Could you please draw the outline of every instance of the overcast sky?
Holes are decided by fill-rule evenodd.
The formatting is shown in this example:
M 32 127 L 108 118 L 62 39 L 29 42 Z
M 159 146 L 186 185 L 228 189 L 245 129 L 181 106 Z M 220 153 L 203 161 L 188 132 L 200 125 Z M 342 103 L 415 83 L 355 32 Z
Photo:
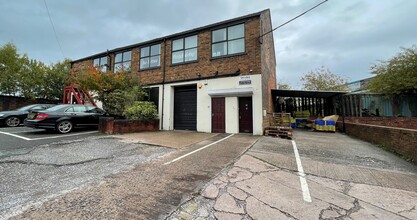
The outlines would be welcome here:
M 64 56 L 73 60 L 111 49 L 140 42 L 263 10 L 269 8 L 271 12 L 273 27 L 277 26 L 308 9 L 322 0 L 288 0 L 284 1 L 250 0 L 212 0 L 208 1 L 188 0 L 150 0 L 146 1 L 132 0 L 105 1 L 101 0 L 46 0 L 55 29 L 64 54 L 62 55 L 49 20 L 44 0 L 2 0 L 0 4 L 0 45 L 11 42 L 17 46 L 20 53 L 27 53 L 30 57 L 44 62 L 48 64 L 62 60 Z M 370 66 L 380 60 L 390 59 L 402 47 L 409 47 L 417 42 L 417 12 L 417 0 L 330 0 L 323 5 L 291 23 L 274 32 L 278 81 L 289 83 L 295 90 L 301 87 L 299 80 L 301 75 L 322 66 L 328 67 L 332 72 L 348 77 L 352 81 L 370 77 Z

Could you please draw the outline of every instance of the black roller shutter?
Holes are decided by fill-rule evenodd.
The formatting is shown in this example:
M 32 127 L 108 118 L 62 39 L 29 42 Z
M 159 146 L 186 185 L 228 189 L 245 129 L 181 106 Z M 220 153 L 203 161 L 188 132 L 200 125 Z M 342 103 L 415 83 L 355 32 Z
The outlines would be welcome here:
M 174 129 L 179 130 L 196 130 L 197 118 L 197 88 L 195 84 L 191 86 L 183 86 L 174 88 Z

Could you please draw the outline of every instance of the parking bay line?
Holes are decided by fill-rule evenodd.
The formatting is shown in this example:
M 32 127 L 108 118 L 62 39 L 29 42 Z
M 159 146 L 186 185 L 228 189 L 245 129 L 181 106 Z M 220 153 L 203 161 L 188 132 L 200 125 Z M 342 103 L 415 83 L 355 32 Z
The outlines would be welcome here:
M 301 161 L 298 150 L 296 144 L 297 143 L 293 140 L 292 139 L 292 143 L 296 160 L 298 172 L 300 180 L 301 188 L 303 193 L 303 197 L 304 201 L 308 202 L 312 202 L 308 186 L 306 179 L 306 174 L 305 174 L 302 166 Z
M 192 154 L 204 149 L 220 142 L 229 138 L 233 136 L 235 134 L 232 134 L 228 136 L 219 140 L 204 146 L 200 148 L 188 153 L 177 158 L 169 162 L 164 163 L 163 165 L 168 165 L 179 160 L 184 158 Z
M 30 141 L 35 140 L 52 139 L 57 138 L 67 137 L 81 135 L 85 134 L 98 133 L 98 131 L 93 131 L 87 132 L 77 133 L 62 135 L 55 136 L 49 137 L 31 138 L 29 138 L 14 134 L 6 132 L 4 132 L 0 131 L 0 134 L 3 134 L 11 136 L 25 140 L 26 140 Z
M 27 140 L 32 140 L 29 138 L 23 137 L 18 135 L 6 132 L 4 132 L 0 131 L 0 134 L 3 134 L 11 136 L 22 139 Z

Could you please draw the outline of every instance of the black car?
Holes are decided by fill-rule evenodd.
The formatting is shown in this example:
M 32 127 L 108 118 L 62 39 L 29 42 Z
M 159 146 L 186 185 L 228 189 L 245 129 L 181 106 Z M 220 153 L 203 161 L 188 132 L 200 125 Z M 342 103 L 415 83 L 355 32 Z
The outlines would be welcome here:
M 43 111 L 31 111 L 28 115 L 27 119 L 24 120 L 24 125 L 28 127 L 55 130 L 61 133 L 68 133 L 74 128 L 98 127 L 99 118 L 103 116 L 108 116 L 108 114 L 103 110 L 99 108 L 92 106 L 69 104 L 61 104 L 63 105 L 58 105 Z
M 0 125 L 4 125 L 10 127 L 15 127 L 21 124 L 31 110 L 44 110 L 51 107 L 56 106 L 53 104 L 35 104 L 31 105 L 25 106 L 15 110 L 8 111 L 4 111 L 0 112 Z

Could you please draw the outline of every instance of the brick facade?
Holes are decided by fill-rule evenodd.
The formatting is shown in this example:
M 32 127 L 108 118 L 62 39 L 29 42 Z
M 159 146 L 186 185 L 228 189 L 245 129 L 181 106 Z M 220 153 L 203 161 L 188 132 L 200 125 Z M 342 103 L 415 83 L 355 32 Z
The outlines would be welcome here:
M 262 79 L 262 109 L 269 113 L 273 112 L 273 104 L 270 90 L 276 88 L 276 74 L 275 69 L 276 65 L 275 56 L 273 34 L 270 33 L 260 38 L 261 34 L 268 32 L 272 29 L 271 17 L 269 9 L 264 11 L 195 29 L 137 44 L 112 50 L 72 62 L 72 70 L 76 72 L 92 66 L 94 58 L 98 58 L 104 56 L 109 56 L 108 63 L 113 70 L 115 54 L 124 51 L 131 51 L 131 74 L 134 74 L 141 84 L 146 85 L 157 85 L 182 82 L 187 81 L 196 81 L 204 79 L 210 79 L 229 76 L 256 75 L 260 74 Z M 212 58 L 212 31 L 218 29 L 227 27 L 244 23 L 245 29 L 245 52 L 232 55 Z M 194 35 L 198 35 L 197 48 L 197 61 L 183 64 L 172 64 L 172 44 L 173 40 Z M 140 49 L 155 44 L 161 44 L 160 67 L 144 70 L 139 70 L 140 56 Z M 266 115 L 261 123 L 264 127 L 270 123 Z
M 273 113 L 274 109 L 271 91 L 271 89 L 276 89 L 276 63 L 274 45 L 273 32 L 269 32 L 272 30 L 272 25 L 269 11 L 263 12 L 260 17 L 260 24 L 261 34 L 264 36 L 259 40 L 262 42 L 261 47 L 261 62 L 262 82 L 263 104 L 263 109 L 267 111 L 267 113 Z M 263 127 L 269 126 L 271 118 L 267 116 L 263 118 Z
M 234 20 L 229 23 L 221 24 L 219 28 L 235 24 L 245 23 L 245 53 L 232 56 L 216 58 L 211 58 L 211 32 L 214 27 L 198 30 L 194 33 L 188 33 L 169 36 L 165 38 L 161 38 L 138 45 L 134 45 L 130 48 L 122 49 L 116 52 L 132 50 L 131 73 L 136 75 L 141 84 L 147 85 L 150 84 L 158 84 L 163 83 L 163 71 L 165 66 L 165 83 L 202 78 L 220 76 L 235 73 L 238 69 L 241 75 L 249 75 L 266 73 L 265 80 L 272 82 L 275 78 L 275 55 L 274 55 L 272 34 L 265 36 L 264 44 L 261 45 L 259 39 L 261 28 L 261 22 L 263 24 L 262 31 L 270 30 L 271 24 L 269 10 L 261 12 L 262 16 L 258 15 L 240 20 Z M 178 37 L 194 35 L 198 33 L 198 57 L 196 62 L 185 64 L 178 64 L 172 65 L 172 41 Z M 139 70 L 140 54 L 140 48 L 161 43 L 161 66 L 157 68 L 145 70 Z M 72 62 L 72 70 L 76 72 L 92 66 L 93 59 L 107 54 L 103 53 L 98 55 Z M 110 66 L 114 65 L 114 55 L 116 51 L 109 52 L 110 62 Z M 263 59 L 273 59 L 273 61 L 260 61 Z M 261 67 L 261 65 L 269 65 L 266 67 Z M 276 83 L 274 81 L 271 85 Z

